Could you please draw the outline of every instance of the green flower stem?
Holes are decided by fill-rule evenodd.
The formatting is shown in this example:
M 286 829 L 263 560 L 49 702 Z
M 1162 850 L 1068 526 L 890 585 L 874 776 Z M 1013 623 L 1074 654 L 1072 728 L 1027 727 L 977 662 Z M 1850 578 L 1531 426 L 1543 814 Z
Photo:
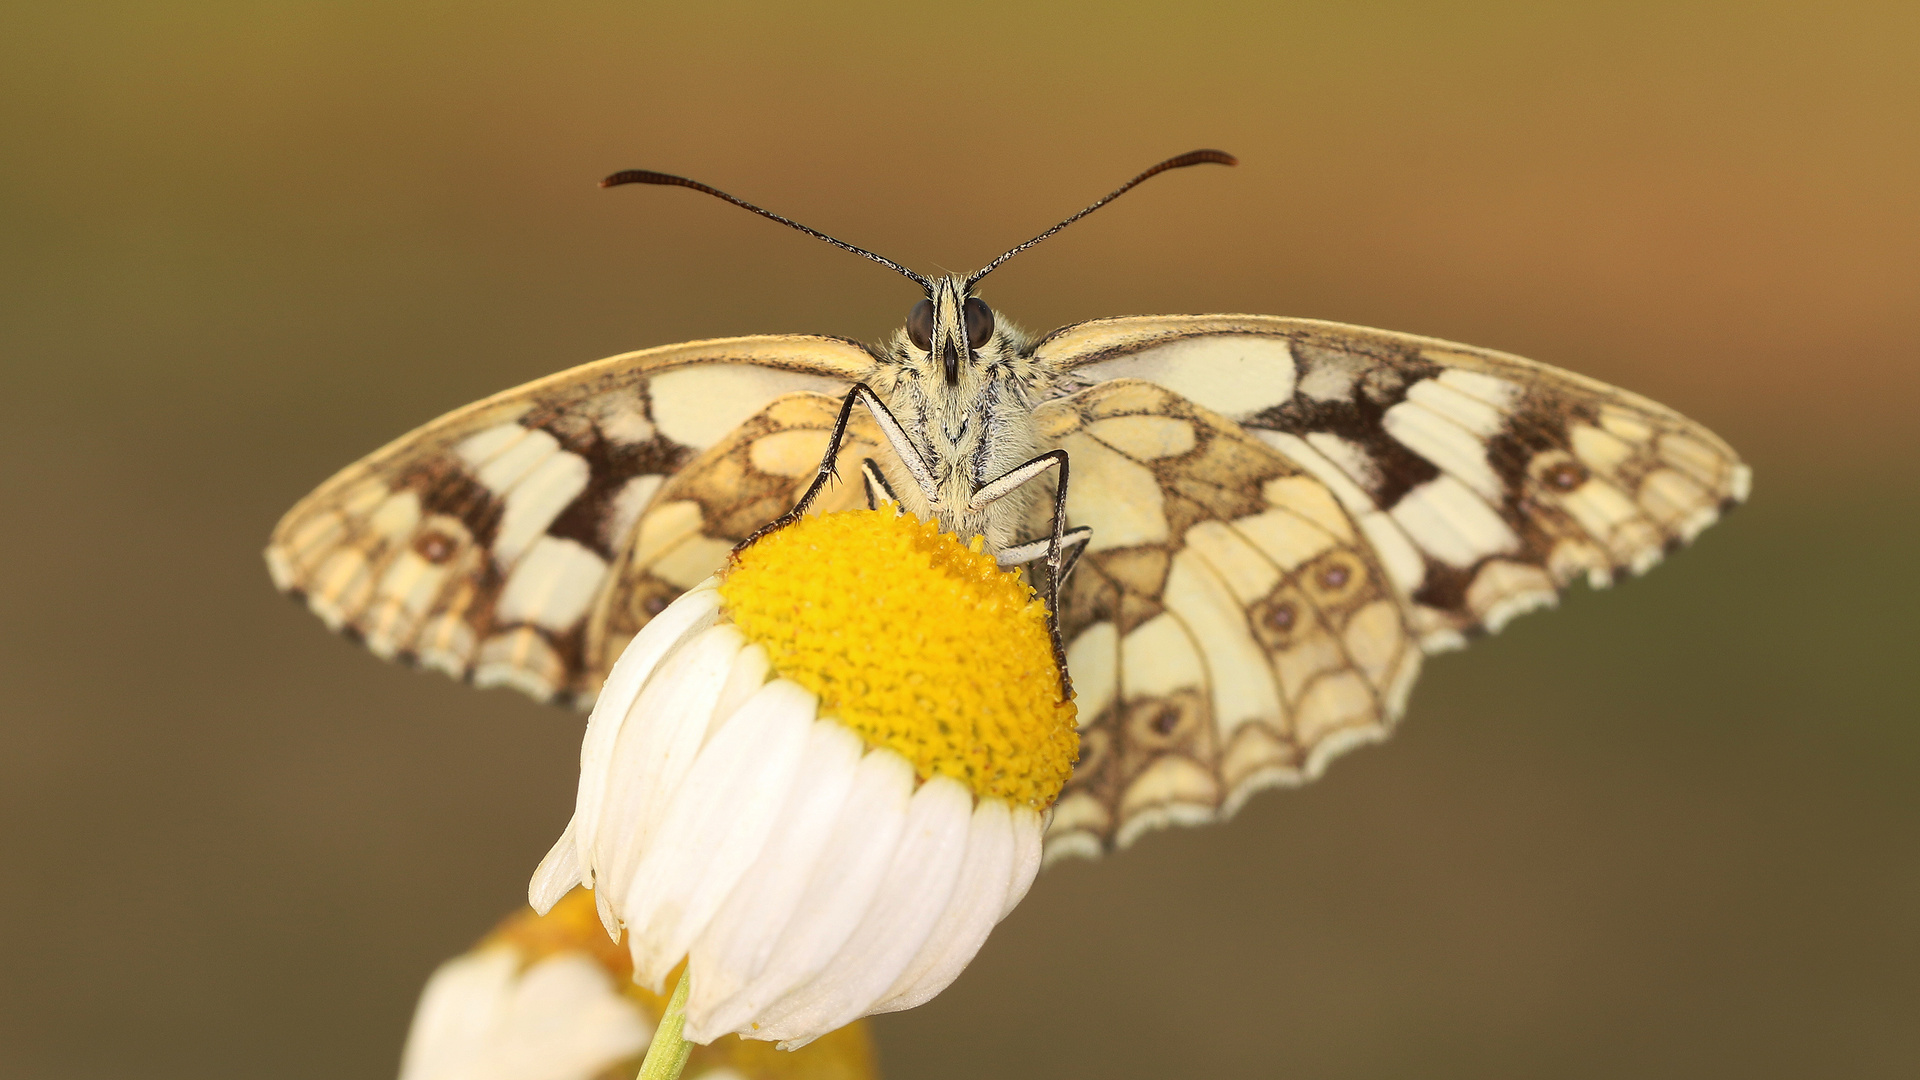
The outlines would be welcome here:
M 664 1015 L 658 1025 L 640 1068 L 637 1080 L 679 1080 L 693 1046 L 683 1038 L 684 1012 L 690 985 L 690 971 L 683 970 Z

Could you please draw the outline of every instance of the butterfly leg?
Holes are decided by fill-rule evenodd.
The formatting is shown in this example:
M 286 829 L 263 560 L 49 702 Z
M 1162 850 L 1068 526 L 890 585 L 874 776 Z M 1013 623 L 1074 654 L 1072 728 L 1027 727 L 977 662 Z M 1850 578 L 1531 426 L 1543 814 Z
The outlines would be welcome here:
M 899 501 L 876 461 L 870 457 L 862 461 L 862 474 L 865 484 L 869 510 L 877 509 L 880 503 L 885 502 L 898 505 Z
M 864 404 L 932 507 L 938 509 L 941 504 L 937 484 L 930 469 L 910 441 L 905 431 L 884 404 L 865 383 L 856 383 L 849 389 L 838 414 L 816 476 L 790 510 L 754 532 L 732 549 L 736 555 L 763 537 L 800 519 L 818 495 L 837 474 L 837 459 L 853 409 L 858 404 Z
M 1050 534 L 1046 539 L 1047 583 L 1046 598 L 1050 639 L 1060 674 L 1062 700 L 1072 697 L 1071 680 L 1066 668 L 1064 646 L 1060 632 L 1059 601 L 1060 586 L 1065 576 L 1065 508 L 1069 476 L 1068 453 L 1057 448 L 1037 456 L 979 487 L 969 499 L 967 509 L 975 513 L 1053 468 L 1058 470 Z
M 1062 536 L 1063 562 L 1061 577 L 1063 584 L 1070 576 L 1092 535 L 1091 527 L 1077 526 L 1066 530 Z M 1000 566 L 1007 567 L 1026 564 L 1045 555 L 1050 541 L 1047 537 L 1002 548 L 997 557 Z

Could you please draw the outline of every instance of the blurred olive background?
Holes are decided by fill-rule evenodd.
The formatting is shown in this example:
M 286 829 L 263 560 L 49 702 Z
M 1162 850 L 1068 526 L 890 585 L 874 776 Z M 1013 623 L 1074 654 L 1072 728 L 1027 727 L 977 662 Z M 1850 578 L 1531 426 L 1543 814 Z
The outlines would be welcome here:
M 887 271 L 687 191 L 593 186 L 608 171 L 641 166 L 691 174 L 923 270 L 974 268 L 1167 154 L 1219 145 L 1244 163 L 1163 177 L 996 273 L 987 299 L 1033 329 L 1126 313 L 1246 311 L 1333 318 L 1506 348 L 1636 389 L 1712 425 L 1751 460 L 1755 500 L 1646 579 L 1568 602 L 1429 667 L 1402 732 L 1302 790 L 1263 795 L 1228 826 L 1157 834 L 1115 859 L 1052 868 L 948 994 L 876 1025 L 890 1077 L 1920 1076 L 1920 711 L 1915 707 L 1920 261 L 1920 9 L 1912 4 L 1317 4 L 1127 5 L 288 3 L 14 4 L 0 23 L 0 1051 L 0 1075 L 46 1077 L 389 1077 L 422 980 L 511 909 L 570 810 L 581 718 L 380 663 L 273 593 L 258 553 L 276 516 L 335 469 L 440 412 L 524 380 L 615 352 L 705 336 L 794 330 L 880 337 L 918 296 Z

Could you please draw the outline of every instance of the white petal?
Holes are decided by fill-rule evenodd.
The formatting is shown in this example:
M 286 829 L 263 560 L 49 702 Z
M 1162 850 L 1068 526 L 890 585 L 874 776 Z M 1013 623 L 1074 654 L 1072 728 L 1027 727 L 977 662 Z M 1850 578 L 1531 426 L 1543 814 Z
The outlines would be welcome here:
M 659 660 L 692 636 L 708 627 L 718 618 L 719 597 L 711 577 L 674 602 L 644 626 L 616 660 L 590 714 L 581 749 L 581 774 L 574 816 L 578 863 L 591 875 L 594 866 L 592 856 L 607 780 L 607 769 L 621 728 L 634 702 Z M 584 884 L 593 885 L 590 875 Z
M 621 935 L 621 925 L 618 917 L 613 909 L 606 889 L 599 889 L 593 891 L 596 913 L 610 939 L 617 943 Z
M 448 960 L 433 973 L 422 993 L 404 1047 L 400 1072 L 401 1080 L 422 1080 L 455 1074 L 473 1065 L 485 1051 L 487 1033 L 498 1028 L 506 1009 L 507 992 L 519 964 L 518 954 L 508 947 L 496 947 Z
M 750 1031 L 760 1012 L 768 1005 L 824 968 L 862 919 L 878 889 L 904 829 L 913 789 L 914 771 L 905 758 L 890 750 L 869 751 L 856 766 L 852 787 L 793 914 L 760 974 L 743 990 L 704 1018 L 700 1031 Z
M 1012 807 L 1011 821 L 1015 852 L 1007 898 L 1000 918 L 1004 919 L 1025 897 L 1041 866 L 1045 834 L 1051 813 L 1044 815 L 1025 806 Z
M 798 775 L 765 848 L 697 939 L 690 950 L 690 970 L 696 972 L 686 1010 L 686 1037 L 703 1044 L 731 1029 L 706 1025 L 711 1012 L 745 988 L 763 969 L 800 902 L 809 879 L 847 801 L 864 748 L 860 738 L 835 720 L 820 720 L 813 723 Z
M 908 808 L 906 828 L 873 903 L 845 945 L 819 974 L 767 1009 L 756 1036 L 799 1045 L 865 1015 L 917 955 L 953 893 L 963 860 L 972 813 L 972 796 L 965 786 L 948 777 L 936 776 L 921 785 Z
M 505 1030 L 495 1033 L 487 1063 L 492 1074 L 506 1080 L 570 1080 L 595 1076 L 610 1065 L 643 1051 L 651 1040 L 654 1024 L 638 1005 L 622 995 L 607 972 L 581 953 L 560 953 L 537 962 L 521 973 L 509 999 Z
M 890 1012 L 917 1006 L 946 988 L 970 962 L 1002 915 L 1010 886 L 1015 847 L 1009 804 L 998 798 L 984 798 L 974 807 L 958 881 L 952 896 L 917 955 L 870 1012 Z
M 768 680 L 771 666 L 765 648 L 758 644 L 750 644 L 744 648 L 734 661 L 734 666 L 716 704 L 708 737 L 724 725 L 737 709 L 756 693 Z
M 507 946 L 494 946 L 443 964 L 425 987 L 403 1054 L 401 1080 L 583 1080 L 644 1049 L 652 1035 L 653 1019 L 621 994 L 608 973 L 587 956 L 576 952 L 555 954 L 521 971 L 522 954 Z
M 624 913 L 626 892 L 635 868 L 704 742 L 712 711 L 745 639 L 729 624 L 709 627 L 675 653 L 648 682 L 634 703 L 613 749 L 594 847 L 592 871 L 597 890 L 605 890 L 614 911 Z
M 557 902 L 576 886 L 584 883 L 574 835 L 574 824 L 571 819 L 561 836 L 535 870 L 529 885 L 528 902 L 538 914 L 545 916 Z
M 795 781 L 816 713 L 816 698 L 798 685 L 783 678 L 767 684 L 740 707 L 734 719 L 707 741 L 625 892 L 628 904 L 621 912 L 628 928 L 636 982 L 660 993 L 666 978 L 762 850 Z

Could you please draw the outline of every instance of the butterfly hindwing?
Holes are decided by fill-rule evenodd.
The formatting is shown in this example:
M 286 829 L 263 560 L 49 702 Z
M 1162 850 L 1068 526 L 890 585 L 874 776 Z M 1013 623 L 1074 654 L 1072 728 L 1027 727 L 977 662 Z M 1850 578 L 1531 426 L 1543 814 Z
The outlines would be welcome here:
M 1389 579 L 1360 529 L 1323 483 L 1268 448 L 1234 422 L 1150 382 L 1109 380 L 1042 408 L 1042 431 L 1070 454 L 1069 520 L 1094 530 L 1062 600 L 1063 632 L 1081 718 L 1082 760 L 1056 808 L 1048 839 L 1049 858 L 1121 847 L 1149 828 L 1215 820 L 1264 787 L 1301 781 L 1341 749 L 1381 737 L 1398 715 L 1421 658 Z
M 266 555 L 277 586 L 304 599 L 328 625 L 358 638 L 379 655 L 418 663 L 482 685 L 511 684 L 543 700 L 592 700 L 607 663 L 588 644 L 600 637 L 588 625 L 610 580 L 609 571 L 643 529 L 655 495 L 687 466 L 786 393 L 837 394 L 872 366 L 872 356 L 857 343 L 826 337 L 766 336 L 696 342 L 622 355 L 556 374 L 455 411 L 412 432 L 336 475 L 292 509 L 274 530 Z
M 798 391 L 780 397 L 743 422 L 662 484 L 616 558 L 588 630 L 586 654 L 594 682 L 581 688 L 580 704 L 588 704 L 604 674 L 639 629 L 678 595 L 720 568 L 732 548 L 766 523 L 789 510 L 815 475 L 825 454 L 842 396 Z M 838 474 L 845 482 L 829 485 L 808 509 L 812 514 L 866 506 L 865 489 L 856 478 L 860 459 L 891 454 L 871 417 L 860 411 L 851 415 L 838 456 Z
M 1381 735 L 1396 717 L 1419 661 L 1398 658 L 1397 634 L 1435 653 L 1546 604 L 1576 577 L 1598 586 L 1651 567 L 1747 495 L 1748 471 L 1725 444 L 1702 426 L 1637 395 L 1518 357 L 1425 338 L 1321 322 L 1253 316 L 1104 319 L 1059 330 L 1036 346 L 1036 359 L 1088 388 L 1048 405 L 1072 455 L 1069 523 L 1093 525 L 1094 543 L 1068 593 L 1069 664 L 1083 698 L 1089 758 L 1059 806 L 1049 850 L 1084 854 L 1125 842 L 1153 825 L 1214 820 L 1256 787 L 1312 775 L 1336 750 Z M 1211 569 L 1239 604 L 1238 617 L 1180 622 L 1196 659 L 1186 665 L 1211 679 L 1273 678 L 1281 704 L 1255 723 L 1231 717 L 1218 690 L 1187 679 L 1185 695 L 1140 697 L 1164 726 L 1168 704 L 1206 720 L 1176 766 L 1156 728 L 1128 722 L 1127 657 L 1167 663 L 1144 643 L 1128 654 L 1126 636 L 1162 613 L 1181 553 Z M 1292 598 L 1311 601 L 1312 574 L 1300 579 L 1252 522 L 1274 512 L 1321 521 L 1339 558 L 1355 558 L 1351 578 L 1377 590 L 1358 608 L 1292 605 L 1285 648 L 1276 648 L 1274 573 Z M 1354 722 L 1315 742 L 1294 719 L 1282 655 L 1300 633 L 1323 630 L 1325 656 L 1344 643 L 1349 667 L 1312 669 L 1326 679 L 1354 675 Z M 1087 708 L 1086 663 L 1075 662 L 1075 647 L 1084 657 L 1113 652 L 1117 697 Z M 1292 741 L 1262 771 L 1242 768 L 1233 748 L 1251 730 Z M 1131 433 L 1100 411 L 1131 399 Z M 1362 682 L 1374 693 L 1373 714 L 1361 719 Z M 1241 657 L 1250 634 L 1265 655 Z M 1337 621 L 1366 613 L 1359 632 Z M 1329 505 L 1352 530 L 1342 535 Z M 1368 679 L 1367 654 L 1382 678 Z

